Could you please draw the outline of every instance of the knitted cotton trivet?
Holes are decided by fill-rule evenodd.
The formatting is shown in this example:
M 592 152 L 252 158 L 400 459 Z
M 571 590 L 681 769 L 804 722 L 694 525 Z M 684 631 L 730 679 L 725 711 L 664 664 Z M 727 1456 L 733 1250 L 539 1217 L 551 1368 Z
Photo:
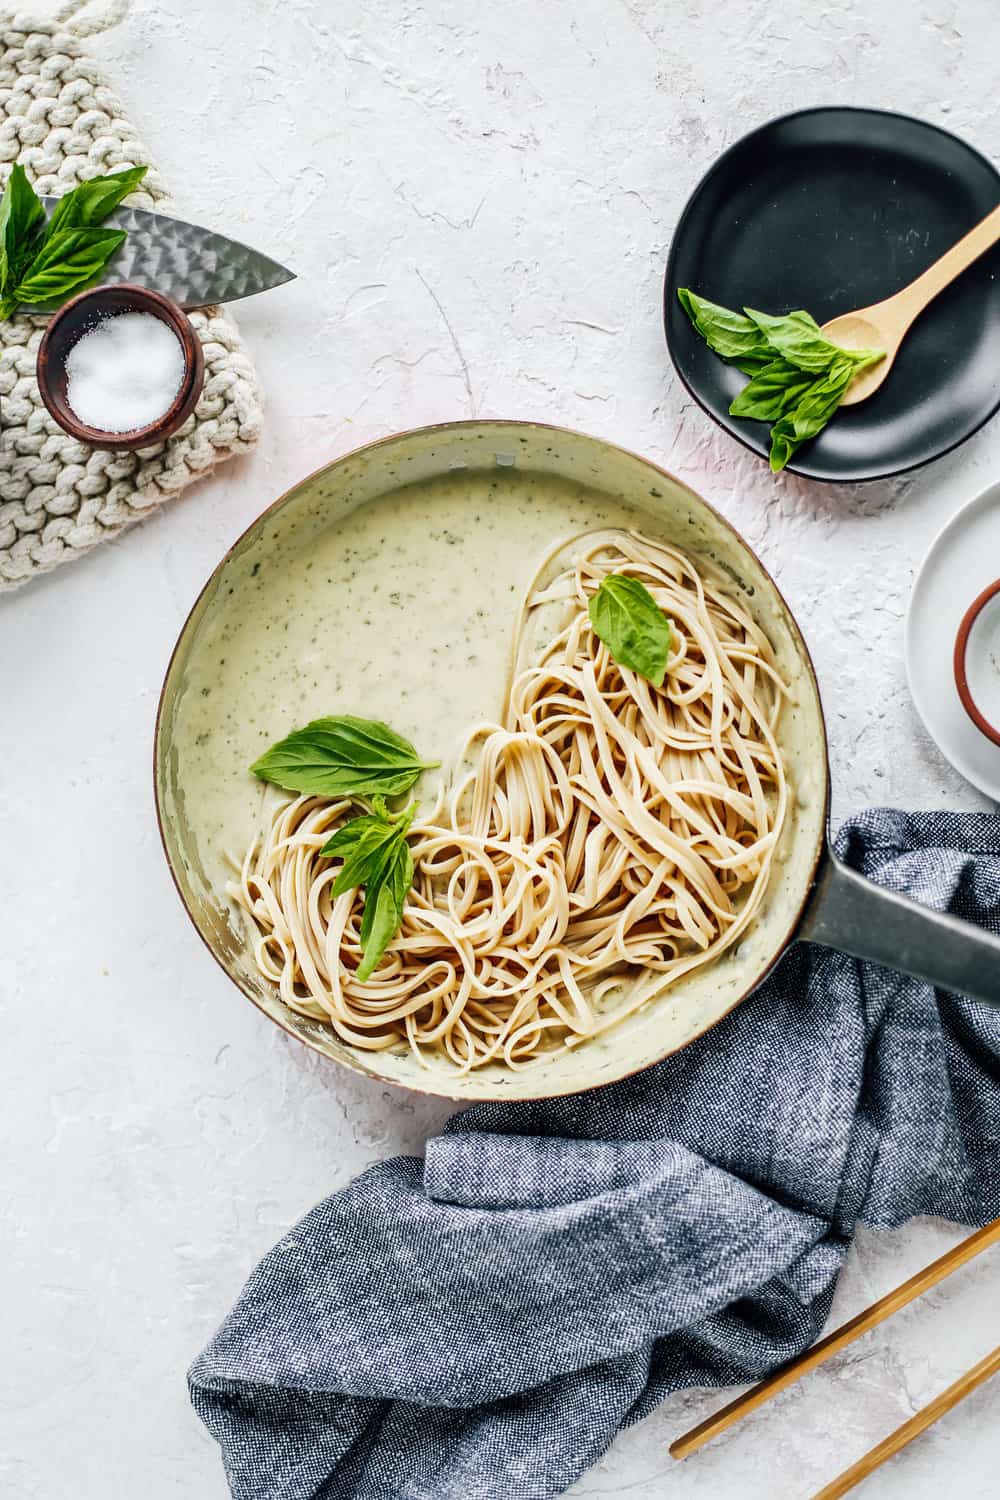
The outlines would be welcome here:
M 115 536 L 229 456 L 250 450 L 258 437 L 262 401 L 255 374 L 232 320 L 215 307 L 190 314 L 205 349 L 205 388 L 194 413 L 172 439 L 137 453 L 98 452 L 69 438 L 51 419 L 40 399 L 34 363 L 46 320 L 20 315 L 0 325 L 0 590 L 16 587 Z M 97 66 L 83 54 L 79 39 L 120 18 L 125 0 L 113 0 L 96 22 L 80 15 L 86 0 L 69 0 L 50 22 L 30 21 L 18 13 L 0 12 L 0 176 L 5 180 L 11 164 L 20 160 L 39 194 L 62 194 L 77 182 L 122 167 L 149 163 L 149 158 Z M 158 174 L 152 169 L 130 203 L 172 213 L 174 206 Z

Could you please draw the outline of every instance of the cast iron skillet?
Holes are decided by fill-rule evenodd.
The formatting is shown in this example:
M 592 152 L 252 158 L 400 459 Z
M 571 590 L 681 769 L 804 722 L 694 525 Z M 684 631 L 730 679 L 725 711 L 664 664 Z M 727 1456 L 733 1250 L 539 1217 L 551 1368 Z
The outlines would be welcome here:
M 304 1043 L 365 1075 L 455 1099 L 551 1097 L 611 1082 L 678 1050 L 715 1023 L 756 987 L 793 940 L 822 942 L 1000 1005 L 1000 940 L 951 916 L 934 913 L 861 879 L 833 857 L 826 836 L 829 778 L 825 728 L 812 662 L 790 610 L 759 560 L 731 526 L 686 485 L 646 460 L 596 438 L 540 424 L 496 421 L 446 424 L 389 437 L 337 460 L 292 488 L 255 522 L 219 564 L 190 612 L 168 667 L 158 712 L 154 755 L 156 800 L 164 848 L 182 901 L 208 947 L 231 978 L 269 1017 Z M 228 909 L 212 859 L 219 836 L 215 791 L 199 796 L 186 773 L 186 717 L 193 701 L 218 717 L 219 778 L 243 778 L 249 803 L 255 794 L 246 745 L 229 748 L 233 726 L 258 713 L 243 680 L 230 689 L 216 669 L 221 632 L 248 628 L 264 614 L 273 626 L 270 650 L 282 639 L 280 611 L 303 607 L 283 586 L 283 561 L 335 524 L 348 527 L 355 509 L 413 482 L 432 482 L 457 470 L 486 474 L 496 485 L 492 504 L 503 506 L 505 481 L 527 475 L 540 484 L 549 475 L 584 483 L 612 497 L 625 496 L 643 507 L 657 536 L 679 542 L 724 572 L 771 638 L 795 701 L 782 719 L 781 738 L 795 792 L 764 907 L 735 952 L 681 983 L 609 1032 L 545 1064 L 515 1073 L 494 1066 L 461 1078 L 422 1070 L 409 1056 L 350 1050 L 326 1027 L 288 1008 L 253 969 L 247 932 Z M 275 736 L 302 715 L 301 701 L 267 703 L 264 728 Z M 331 642 L 330 679 L 335 675 L 336 651 L 355 649 L 350 640 Z M 288 659 L 289 693 L 297 692 L 301 663 Z M 364 704 L 324 703 L 324 712 L 364 711 Z M 206 699 L 197 687 L 207 672 L 214 687 Z M 420 607 L 435 611 L 434 591 L 429 588 Z
M 680 378 L 703 409 L 744 445 L 766 456 L 769 425 L 728 416 L 728 405 L 746 378 L 716 357 L 695 332 L 675 297 L 682 285 L 730 308 L 749 305 L 774 314 L 803 306 L 821 323 L 836 314 L 875 303 L 908 283 L 1000 202 L 1000 174 L 992 163 L 958 138 L 924 121 L 878 110 L 821 107 L 777 118 L 737 142 L 712 165 L 688 201 L 674 235 L 666 270 L 664 315 L 668 348 Z M 838 414 L 816 440 L 800 448 L 788 470 L 819 480 L 854 481 L 884 477 L 926 463 L 960 444 L 994 415 L 1000 403 L 997 355 L 1000 334 L 1000 245 L 988 252 L 923 313 L 908 335 L 886 384 L 869 401 Z

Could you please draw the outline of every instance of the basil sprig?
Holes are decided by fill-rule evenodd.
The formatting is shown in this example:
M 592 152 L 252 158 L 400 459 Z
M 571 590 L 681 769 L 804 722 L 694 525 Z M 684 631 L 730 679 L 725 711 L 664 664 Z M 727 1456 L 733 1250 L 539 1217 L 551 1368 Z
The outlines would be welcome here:
M 383 798 L 375 796 L 372 801 L 372 812 L 352 819 L 336 831 L 320 852 L 325 857 L 342 859 L 343 864 L 331 888 L 333 898 L 362 885 L 365 893 L 361 925 L 362 961 L 357 970 L 357 979 L 363 983 L 369 978 L 401 925 L 406 897 L 413 882 L 413 863 L 406 836 L 415 812 L 413 805 L 397 814 L 390 814 Z
M 727 309 L 695 294 L 686 288 L 680 288 L 677 293 L 679 301 L 697 330 L 715 352 L 748 375 L 752 375 L 775 358 L 775 352 L 760 327 L 744 314 Z
M 745 313 L 760 330 L 771 347 L 796 369 L 817 374 L 828 369 L 833 360 L 848 353 L 851 358 L 863 363 L 878 351 L 867 350 L 849 351 L 827 339 L 812 316 L 803 310 L 798 310 L 785 315 L 773 316 L 746 307 Z
M 13 166 L 0 202 L 0 320 L 9 319 L 21 304 L 55 306 L 96 278 L 126 239 L 126 231 L 102 229 L 96 226 L 145 178 L 145 165 L 82 182 L 61 198 L 47 221 L 44 208 L 20 164 Z
M 589 603 L 588 612 L 592 628 L 618 663 L 635 671 L 658 687 L 662 686 L 672 639 L 672 624 L 640 581 L 627 575 L 611 574 L 604 578 Z
M 795 406 L 816 381 L 813 374 L 799 370 L 783 358 L 773 359 L 749 380 L 730 405 L 730 414 L 765 421 L 775 421 Z
M 780 416 L 771 429 L 771 467 L 776 470 L 782 468 L 800 444 L 817 435 L 834 414 L 858 368 L 858 363 L 845 357 L 834 360 L 824 375 L 812 383 L 793 409 Z
M 422 763 L 413 745 L 382 722 L 347 716 L 319 718 L 275 744 L 249 768 L 259 778 L 295 792 L 332 798 L 371 797 L 372 812 L 354 817 L 337 829 L 321 850 L 323 857 L 343 860 L 330 891 L 334 898 L 360 886 L 365 893 L 360 932 L 363 952 L 357 976 L 361 982 L 367 981 L 401 924 L 406 897 L 413 883 L 413 863 L 406 836 L 416 811 L 414 804 L 398 813 L 390 812 L 385 799 L 407 793 L 423 771 L 438 763 Z
M 855 374 L 885 358 L 884 351 L 871 349 L 848 350 L 828 340 L 810 314 L 800 309 L 777 317 L 747 307 L 740 314 L 680 288 L 677 297 L 698 332 L 714 352 L 752 378 L 730 405 L 729 414 L 772 423 L 770 461 L 773 472 L 783 469 L 800 444 L 817 435 L 835 413 Z
M 265 752 L 249 769 L 259 778 L 295 792 L 329 797 L 372 796 L 395 797 L 408 792 L 423 771 L 438 763 L 422 763 L 414 746 L 381 722 L 348 716 L 321 718 L 288 735 Z

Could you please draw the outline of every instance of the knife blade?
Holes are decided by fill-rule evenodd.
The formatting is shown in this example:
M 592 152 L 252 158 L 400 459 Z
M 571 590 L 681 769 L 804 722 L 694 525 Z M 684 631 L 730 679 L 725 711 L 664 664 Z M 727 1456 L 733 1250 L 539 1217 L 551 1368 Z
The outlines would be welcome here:
M 126 230 L 128 238 L 101 274 L 101 284 L 136 281 L 162 293 L 189 309 L 237 300 L 296 279 L 294 273 L 269 257 L 237 241 L 175 217 L 123 204 L 104 220 L 102 226 Z M 59 200 L 54 196 L 41 199 L 49 214 Z M 46 312 L 52 309 L 24 307 L 24 311 Z

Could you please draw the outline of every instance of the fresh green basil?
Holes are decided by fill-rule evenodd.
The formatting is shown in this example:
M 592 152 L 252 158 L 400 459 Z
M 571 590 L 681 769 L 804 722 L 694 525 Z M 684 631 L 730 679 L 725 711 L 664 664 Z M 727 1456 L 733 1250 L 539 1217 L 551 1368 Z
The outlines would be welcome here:
M 827 339 L 809 314 L 801 310 L 784 315 L 774 316 L 746 307 L 746 314 L 760 330 L 774 349 L 798 369 L 816 374 L 828 370 L 834 360 L 845 356 L 859 363 L 868 362 L 874 350 L 847 350 Z
M 793 365 L 783 358 L 777 358 L 764 367 L 742 389 L 728 408 L 731 415 L 765 421 L 774 421 L 797 404 L 814 382 L 815 377 Z
M 697 295 L 686 288 L 679 288 L 678 299 L 694 326 L 714 352 L 746 373 L 751 375 L 775 358 L 775 352 L 761 329 L 746 315 L 730 310 Z
M 61 198 L 47 223 L 43 206 L 20 164 L 13 165 L 0 202 L 0 319 L 10 318 L 20 304 L 56 306 L 69 295 L 96 279 L 126 238 L 125 231 L 97 229 L 96 225 L 139 185 L 148 169 L 142 166 L 81 183 Z
M 817 435 L 834 414 L 855 374 L 885 358 L 884 351 L 871 349 L 846 349 L 826 339 L 814 318 L 803 309 L 775 316 L 747 307 L 740 314 L 705 300 L 683 287 L 677 295 L 693 324 L 712 349 L 752 377 L 729 406 L 730 415 L 773 423 L 769 461 L 774 472 L 781 470 L 802 443 Z
M 848 358 L 836 359 L 822 378 L 814 382 L 809 390 L 792 411 L 780 418 L 772 427 L 770 461 L 772 470 L 776 472 L 785 466 L 792 455 L 802 443 L 816 436 L 833 416 L 858 368 L 856 363 Z
M 363 983 L 369 978 L 383 955 L 388 944 L 399 930 L 403 919 L 406 897 L 412 886 L 414 869 L 411 854 L 405 839 L 401 839 L 393 848 L 390 856 L 375 875 L 365 884 L 365 901 L 360 931 L 363 948 L 362 961 L 357 970 L 357 979 Z
M 327 797 L 371 797 L 371 812 L 352 819 L 337 829 L 320 851 L 324 857 L 343 861 L 330 890 L 334 898 L 360 886 L 365 894 L 360 932 L 363 953 L 356 977 L 366 982 L 401 925 L 406 896 L 413 882 L 413 864 L 406 837 L 415 812 L 413 805 L 396 814 L 389 811 L 385 798 L 404 794 L 432 763 L 421 762 L 413 745 L 381 722 L 346 716 L 319 718 L 274 745 L 250 767 L 256 776 L 292 791 Z
M 81 182 L 59 199 L 48 221 L 47 239 L 63 229 L 98 225 L 104 220 L 124 199 L 140 185 L 148 169 L 142 166 Z
M 0 293 L 5 297 L 20 276 L 34 253 L 45 223 L 44 208 L 29 182 L 22 166 L 16 163 L 12 168 L 8 182 L 0 201 Z
M 365 883 L 375 875 L 395 842 L 406 835 L 416 808 L 411 807 L 397 814 L 389 814 L 384 799 L 376 796 L 373 800 L 373 813 L 354 818 L 337 830 L 320 852 L 325 857 L 343 859 L 342 867 L 332 888 L 334 897 Z
M 604 578 L 589 603 L 588 613 L 594 631 L 618 663 L 635 671 L 659 688 L 663 683 L 672 637 L 672 624 L 640 581 L 627 575 L 612 574 Z
M 368 979 L 401 925 L 406 897 L 412 885 L 414 863 L 405 837 L 416 810 L 413 806 L 398 814 L 390 814 L 383 799 L 375 796 L 372 813 L 355 817 L 338 829 L 321 851 L 324 857 L 343 859 L 343 863 L 330 891 L 334 898 L 359 886 L 364 886 L 365 895 L 360 932 L 362 947 L 362 960 L 356 976 L 362 983 Z
M 331 797 L 360 796 L 398 797 L 409 790 L 423 771 L 438 763 L 422 763 L 413 745 L 380 722 L 348 716 L 320 718 L 276 743 L 249 768 L 261 779 L 295 792 Z
M 90 281 L 99 273 L 126 239 L 125 231 L 84 227 L 60 231 L 44 242 L 22 278 L 13 289 L 12 297 L 16 303 L 44 304 L 60 300 Z

